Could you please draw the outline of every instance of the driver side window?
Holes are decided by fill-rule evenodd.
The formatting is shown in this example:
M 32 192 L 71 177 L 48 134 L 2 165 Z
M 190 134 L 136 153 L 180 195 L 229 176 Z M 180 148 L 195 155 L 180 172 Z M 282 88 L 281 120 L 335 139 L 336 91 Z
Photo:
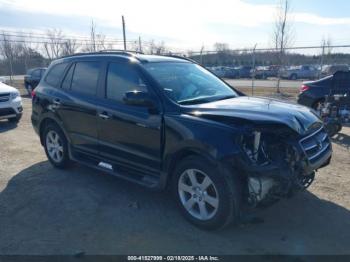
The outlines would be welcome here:
M 111 99 L 120 103 L 123 103 L 123 99 L 126 92 L 135 91 L 142 91 L 147 92 L 147 88 L 137 71 L 130 65 L 126 63 L 110 63 L 108 67 L 107 73 L 106 86 L 106 98 Z

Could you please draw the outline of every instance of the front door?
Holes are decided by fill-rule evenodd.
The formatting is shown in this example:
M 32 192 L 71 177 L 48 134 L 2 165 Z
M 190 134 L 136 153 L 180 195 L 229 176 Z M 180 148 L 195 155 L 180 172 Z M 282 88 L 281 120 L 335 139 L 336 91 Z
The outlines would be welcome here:
M 161 127 L 162 117 L 160 108 L 157 104 L 157 99 L 152 91 L 145 83 L 138 70 L 137 65 L 124 61 L 119 62 L 112 62 L 107 65 L 105 80 L 105 91 L 98 110 L 98 134 L 100 145 L 100 153 L 102 157 L 108 161 L 109 159 L 125 168 L 134 169 L 158 173 L 160 169 L 161 149 Z M 126 92 L 135 91 L 134 90 L 148 92 L 153 97 L 156 107 L 151 110 L 147 107 L 128 105 L 123 101 Z

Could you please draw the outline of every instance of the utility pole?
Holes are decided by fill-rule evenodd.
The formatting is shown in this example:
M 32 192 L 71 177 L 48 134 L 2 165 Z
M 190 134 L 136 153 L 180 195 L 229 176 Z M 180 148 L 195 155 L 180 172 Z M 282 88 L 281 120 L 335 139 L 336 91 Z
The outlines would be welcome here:
M 319 73 L 318 78 L 320 78 L 322 73 L 324 61 L 325 49 L 325 43 L 323 43 L 322 48 L 322 53 L 320 65 L 320 69 Z
M 124 16 L 122 16 L 122 20 L 123 32 L 123 38 L 124 46 L 124 50 L 126 50 L 126 42 L 125 27 L 125 23 Z
M 142 53 L 142 47 L 141 43 L 141 39 L 140 35 L 138 40 L 139 44 L 139 52 Z
M 203 57 L 204 45 L 202 45 L 200 52 L 200 63 L 203 67 Z
M 252 96 L 254 95 L 255 79 L 255 53 L 257 45 L 256 43 L 253 49 L 253 60 L 252 71 L 253 69 L 252 73 L 253 71 L 252 78 Z

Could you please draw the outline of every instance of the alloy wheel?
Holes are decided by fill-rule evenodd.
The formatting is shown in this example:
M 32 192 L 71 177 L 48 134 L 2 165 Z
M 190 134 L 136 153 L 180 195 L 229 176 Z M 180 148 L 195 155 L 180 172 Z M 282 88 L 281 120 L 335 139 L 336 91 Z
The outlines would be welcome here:
M 201 171 L 196 169 L 186 169 L 181 175 L 178 182 L 178 193 L 182 204 L 186 211 L 194 217 L 198 219 L 203 221 L 208 220 L 214 217 L 218 210 L 219 204 L 219 197 L 218 192 L 213 182 L 208 175 Z
M 47 151 L 49 155 L 54 162 L 59 163 L 63 160 L 63 155 L 64 153 L 63 148 L 63 144 L 61 139 L 57 132 L 53 131 L 55 130 L 51 130 L 47 133 L 46 138 L 46 143 Z

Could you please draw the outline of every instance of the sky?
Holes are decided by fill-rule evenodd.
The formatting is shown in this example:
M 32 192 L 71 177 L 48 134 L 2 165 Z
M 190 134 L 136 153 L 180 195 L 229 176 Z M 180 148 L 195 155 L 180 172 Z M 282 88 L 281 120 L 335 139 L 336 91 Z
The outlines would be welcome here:
M 121 15 L 124 15 L 126 21 L 127 39 L 136 39 L 140 36 L 142 40 L 149 40 L 164 41 L 166 46 L 179 50 L 199 50 L 203 44 L 206 50 L 212 50 L 214 42 L 221 42 L 228 43 L 231 48 L 248 48 L 257 44 L 260 48 L 271 47 L 272 41 L 273 24 L 276 16 L 276 6 L 279 0 L 145 0 L 100 0 L 96 1 L 84 0 L 0 0 L 0 30 L 43 32 L 48 29 L 53 28 L 62 29 L 66 35 L 88 35 L 92 18 L 97 26 L 96 30 L 110 37 L 122 39 Z M 293 29 L 294 46 L 320 45 L 322 38 L 332 38 L 332 43 L 341 45 L 350 43 L 350 0 L 291 0 L 291 25 Z

